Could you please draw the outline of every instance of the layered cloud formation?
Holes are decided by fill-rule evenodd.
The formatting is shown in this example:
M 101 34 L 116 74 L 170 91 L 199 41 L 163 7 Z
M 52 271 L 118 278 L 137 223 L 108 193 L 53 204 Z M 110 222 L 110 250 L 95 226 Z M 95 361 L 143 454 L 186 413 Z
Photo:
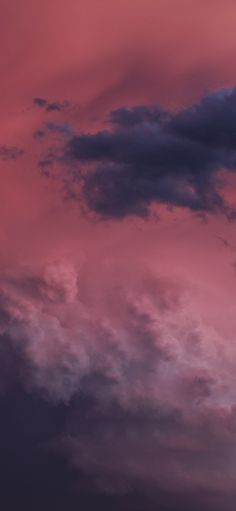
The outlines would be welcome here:
M 65 454 L 72 466 L 91 479 L 90 489 L 110 495 L 124 495 L 141 490 L 172 510 L 174 494 L 187 510 L 187 495 L 199 494 L 197 502 L 211 509 L 223 510 L 222 501 L 226 502 L 229 510 L 235 498 L 235 455 L 234 451 L 236 414 L 234 390 L 235 384 L 234 358 L 235 352 L 231 337 L 225 338 L 221 326 L 197 312 L 194 303 L 194 288 L 169 277 L 158 276 L 143 268 L 141 272 L 131 271 L 116 262 L 102 265 L 94 287 L 83 268 L 77 269 L 65 260 L 50 263 L 41 268 L 25 267 L 5 268 L 1 275 L 1 331 L 2 347 L 7 346 L 17 354 L 18 379 L 26 391 L 40 396 L 53 407 L 63 406 L 63 426 L 48 439 L 57 451 Z M 13 372 L 8 370 L 1 372 L 1 392 L 4 396 L 12 385 Z M 235 311 L 228 312 L 222 301 L 222 312 L 232 323 Z M 104 287 L 104 269 L 110 278 Z M 9 359 L 15 364 L 12 354 Z

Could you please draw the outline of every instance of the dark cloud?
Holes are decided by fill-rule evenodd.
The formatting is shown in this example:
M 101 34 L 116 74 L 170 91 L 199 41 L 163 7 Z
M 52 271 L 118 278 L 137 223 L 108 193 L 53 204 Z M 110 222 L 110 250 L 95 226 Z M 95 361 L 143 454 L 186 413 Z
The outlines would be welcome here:
M 34 104 L 42 108 L 46 107 L 48 103 L 47 100 L 39 97 L 35 97 L 37 98 L 33 98 L 35 99 L 33 100 Z
M 173 131 L 182 136 L 208 146 L 221 147 L 225 150 L 233 151 L 233 164 L 235 164 L 234 154 L 236 141 L 236 89 L 227 89 L 216 93 L 207 95 L 200 103 L 180 112 L 172 118 L 171 125 Z
M 14 146 L 0 145 L 0 160 L 6 161 L 11 160 L 15 160 L 22 155 L 24 151 L 21 149 Z
M 128 108 L 122 107 L 115 110 L 111 113 L 109 119 L 112 124 L 116 124 L 125 127 L 123 126 L 129 127 L 137 125 L 144 122 L 156 124 L 157 123 L 167 121 L 169 120 L 169 113 L 157 106 L 137 106 L 132 108 Z
M 147 215 L 151 204 L 165 204 L 172 207 L 182 207 L 198 213 L 214 213 L 221 212 L 231 219 L 235 218 L 235 209 L 224 201 L 222 190 L 222 182 L 219 175 L 222 170 L 234 171 L 236 162 L 236 89 L 207 95 L 199 104 L 174 114 L 167 112 L 156 106 L 139 106 L 132 108 L 119 108 L 110 114 L 111 129 L 92 133 L 73 135 L 66 144 L 64 157 L 60 161 L 66 165 L 63 179 L 72 182 L 72 187 L 78 185 L 80 189 L 80 196 L 89 209 L 103 217 L 120 218 L 130 215 Z M 70 163 L 73 168 L 72 174 L 67 170 Z
M 100 411 L 96 422 L 96 408 L 90 397 L 82 396 L 68 405 L 59 404 L 55 405 L 45 400 L 36 392 L 30 392 L 22 382 L 22 375 L 26 373 L 25 362 L 10 339 L 0 337 L 1 353 L 1 370 L 5 365 L 8 369 L 3 378 L 8 379 L 9 385 L 5 390 L 4 394 L 0 394 L 0 447 L 1 451 L 0 466 L 0 506 L 7 511 L 12 511 L 18 508 L 28 511 L 50 511 L 54 509 L 61 511 L 77 511 L 81 508 L 85 511 L 92 511 L 98 507 L 106 511 L 143 511 L 147 509 L 155 511 L 161 507 L 169 511 L 177 511 L 181 501 L 183 511 L 188 510 L 189 497 L 170 494 L 158 488 L 154 496 L 146 494 L 141 490 L 131 490 L 127 493 L 110 493 L 104 490 L 98 489 L 94 483 L 94 477 L 79 469 L 71 466 L 63 453 L 55 447 L 60 436 L 73 430 L 77 422 L 76 434 L 82 434 L 84 430 L 93 431 L 97 424 L 98 428 L 103 429 L 107 421 L 111 419 L 111 410 L 102 416 Z M 115 413 L 113 424 L 121 423 L 125 421 L 125 415 L 112 409 Z M 12 367 L 9 371 L 9 361 Z
M 223 430 L 233 431 L 235 419 L 232 413 L 225 417 L 213 413 L 211 422 L 205 419 L 198 423 L 187 425 L 179 408 L 157 407 L 126 410 L 114 401 L 103 407 L 94 390 L 99 383 L 95 377 L 89 388 L 88 381 L 80 393 L 74 396 L 68 404 L 54 403 L 43 398 L 41 394 L 29 388 L 27 381 L 28 364 L 22 353 L 11 338 L 0 336 L 1 358 L 1 380 L 8 383 L 0 394 L 0 446 L 1 450 L 0 469 L 1 484 L 0 493 L 0 504 L 6 509 L 12 510 L 21 505 L 27 511 L 32 509 L 49 511 L 53 506 L 62 511 L 75 511 L 81 507 L 86 511 L 92 511 L 97 505 L 106 511 L 114 510 L 141 511 L 148 510 L 185 511 L 201 509 L 205 511 L 233 511 L 235 498 L 220 489 L 201 486 L 197 489 L 177 489 L 171 480 L 176 470 L 182 471 L 181 459 L 187 470 L 201 466 L 203 457 L 209 469 L 215 464 L 221 471 L 222 463 L 229 455 L 229 446 Z M 158 459 L 159 466 L 167 463 L 170 468 L 168 487 L 151 479 Z M 68 451 L 72 453 L 68 463 Z M 176 459 L 172 467 L 171 459 Z M 182 439 L 187 436 L 187 443 Z M 193 444 L 189 446 L 190 437 Z
M 36 106 L 43 109 L 47 112 L 59 112 L 64 110 L 68 108 L 69 104 L 67 101 L 62 102 L 54 101 L 49 101 L 43 98 L 37 97 L 33 99 L 33 101 Z
M 34 137 L 37 138 L 41 138 L 45 137 L 46 134 L 44 130 L 42 129 L 38 129 L 40 130 L 36 130 L 34 133 Z

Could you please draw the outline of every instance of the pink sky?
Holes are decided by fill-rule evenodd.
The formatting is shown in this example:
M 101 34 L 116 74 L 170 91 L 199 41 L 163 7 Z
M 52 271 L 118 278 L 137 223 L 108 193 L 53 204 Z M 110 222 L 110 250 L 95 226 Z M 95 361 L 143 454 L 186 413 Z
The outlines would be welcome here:
M 101 341 L 101 366 L 109 377 L 108 365 L 118 378 L 119 388 L 115 397 L 124 408 L 135 406 L 147 396 L 154 404 L 165 398 L 168 403 L 179 402 L 194 429 L 207 411 L 214 410 L 217 427 L 224 429 L 222 416 L 234 407 L 235 307 L 236 273 L 236 244 L 235 225 L 220 215 L 212 216 L 205 222 L 186 211 L 167 212 L 162 206 L 160 220 L 133 218 L 106 221 L 92 220 L 83 216 L 76 203 L 63 200 L 59 182 L 41 177 L 37 163 L 45 143 L 34 139 L 33 134 L 46 120 L 69 123 L 74 130 L 94 131 L 103 125 L 105 117 L 111 110 L 120 106 L 159 104 L 174 111 L 201 98 L 205 93 L 234 86 L 236 82 L 236 39 L 235 35 L 236 7 L 234 0 L 100 0 L 11 0 L 2 0 L 0 21 L 1 47 L 0 143 L 25 149 L 24 155 L 14 161 L 0 161 L 1 176 L 0 199 L 0 283 L 9 313 L 19 325 L 10 332 L 20 343 L 24 334 L 28 340 L 25 350 L 35 369 L 32 386 L 37 389 L 47 388 L 52 400 L 69 400 L 60 371 L 63 364 L 75 356 L 77 371 L 91 372 L 97 369 L 99 329 L 107 328 L 117 344 L 119 335 L 124 334 L 121 349 L 122 357 L 115 361 L 110 360 L 108 343 Z M 176 356 L 176 367 L 173 361 L 158 381 L 149 377 L 148 370 L 139 386 L 133 377 L 122 378 L 123 360 L 142 359 L 142 350 L 135 352 L 135 336 L 128 325 L 128 314 L 121 297 L 156 320 L 161 315 L 151 283 L 164 280 L 163 289 L 176 286 L 181 297 L 179 309 L 161 319 L 161 336 Z M 124 452 L 129 451 L 135 463 L 129 470 L 143 479 L 155 479 L 165 487 L 171 469 L 170 486 L 184 488 L 211 486 L 217 488 L 219 475 L 204 460 L 200 471 L 195 466 L 189 476 L 177 468 L 173 460 L 161 459 L 164 474 L 154 459 L 148 462 L 143 445 L 139 446 L 136 437 L 132 442 L 116 437 L 113 442 L 121 442 Z M 105 481 L 109 480 L 109 470 L 119 473 L 129 468 L 120 459 L 112 464 L 110 440 L 102 439 L 108 462 L 103 465 L 97 442 L 93 449 L 86 437 L 82 448 L 80 439 L 72 438 L 73 449 L 68 448 L 73 464 L 86 467 L 85 447 L 91 457 L 92 472 L 99 465 Z M 213 395 L 200 411 L 191 408 L 181 386 L 182 377 L 187 380 L 195 370 L 210 372 L 217 382 Z M 49 101 L 69 101 L 72 107 L 59 113 L 46 113 L 32 104 L 35 97 L 45 98 Z M 228 464 L 226 460 L 217 469 L 227 473 L 222 480 L 222 489 L 231 494 L 236 479 L 235 460 Z M 43 280 L 38 299 L 19 287 L 28 271 Z M 203 338 L 199 353 L 191 353 L 181 340 L 185 332 L 192 331 L 193 324 Z M 236 440 L 223 430 L 220 447 Z M 186 435 L 192 450 L 200 448 L 192 436 Z M 77 383 L 72 367 L 72 394 Z M 231 246 L 225 247 L 219 236 L 229 240 Z M 60 320 L 69 326 L 66 335 Z M 173 438 L 175 446 L 184 439 Z M 87 347 L 84 340 L 87 334 L 89 339 Z M 52 376 L 47 373 L 53 365 Z M 163 392 L 156 388 L 162 384 Z

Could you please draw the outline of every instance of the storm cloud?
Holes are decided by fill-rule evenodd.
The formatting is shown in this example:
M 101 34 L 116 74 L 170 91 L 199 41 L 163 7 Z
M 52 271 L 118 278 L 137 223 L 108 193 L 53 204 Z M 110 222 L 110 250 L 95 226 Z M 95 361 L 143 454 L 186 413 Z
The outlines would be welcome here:
M 30 439 L 25 463 L 26 477 L 30 470 L 31 456 L 38 462 L 53 464 L 57 458 L 64 460 L 63 469 L 57 468 L 51 481 L 60 476 L 60 471 L 68 470 L 76 488 L 81 488 L 77 498 L 68 490 L 69 499 L 82 503 L 88 490 L 92 501 L 95 494 L 106 505 L 116 496 L 118 509 L 130 502 L 130 509 L 137 509 L 137 494 L 145 495 L 156 505 L 163 505 L 169 510 L 176 510 L 176 501 L 187 511 L 189 498 L 198 493 L 196 501 L 204 509 L 231 510 L 235 492 L 234 453 L 231 448 L 235 440 L 235 372 L 232 363 L 235 348 L 227 342 L 228 350 L 222 348 L 222 336 L 216 325 L 211 327 L 192 311 L 191 290 L 187 291 L 181 283 L 152 274 L 143 268 L 138 280 L 135 272 L 119 272 L 119 288 L 111 294 L 110 290 L 115 284 L 119 266 L 114 261 L 109 270 L 109 284 L 107 290 L 99 284 L 104 280 L 97 273 L 97 286 L 90 288 L 88 274 L 82 269 L 77 269 L 66 260 L 52 261 L 42 267 L 5 267 L 1 274 L 1 348 L 0 407 L 4 408 L 7 398 L 16 417 L 21 413 L 22 435 L 27 434 Z M 40 491 L 33 479 L 34 495 Z M 41 414 L 40 427 L 37 417 L 34 410 Z M 32 424 L 28 425 L 28 414 L 32 415 Z M 10 450 L 10 430 L 7 435 Z M 23 474 L 18 478 L 24 480 Z

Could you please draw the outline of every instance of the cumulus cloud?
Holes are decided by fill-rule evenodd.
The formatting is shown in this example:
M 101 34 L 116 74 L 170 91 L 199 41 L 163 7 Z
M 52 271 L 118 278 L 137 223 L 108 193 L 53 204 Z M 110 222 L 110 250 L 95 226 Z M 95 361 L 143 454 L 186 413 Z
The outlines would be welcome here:
M 176 281 L 150 274 L 148 270 L 127 275 L 119 271 L 119 287 L 111 289 L 116 279 L 118 267 L 116 261 L 110 266 L 108 287 L 104 286 L 103 278 L 97 274 L 97 286 L 90 289 L 82 268 L 78 270 L 66 260 L 51 262 L 40 268 L 6 268 L 0 274 L 1 292 L 1 340 L 8 339 L 18 354 L 16 362 L 20 369 L 17 377 L 31 393 L 41 396 L 54 407 L 62 406 L 65 411 L 63 426 L 54 439 L 58 449 L 65 453 L 71 464 L 93 481 L 93 487 L 99 492 L 125 494 L 141 488 L 144 493 L 166 492 L 172 495 L 198 493 L 203 500 L 203 509 L 231 509 L 231 500 L 235 494 L 235 452 L 232 447 L 235 442 L 235 374 L 234 365 L 235 349 L 230 339 L 224 338 L 218 326 L 195 312 L 193 305 L 193 290 Z M 4 384 L 7 371 L 1 373 L 0 390 L 4 393 L 11 383 Z M 229 500 L 229 507 L 219 506 L 218 496 Z M 204 495 L 211 495 L 210 501 L 204 499 Z M 1 341 L 2 350 L 6 345 Z
M 163 110 L 157 106 L 138 106 L 131 108 L 119 108 L 111 113 L 109 119 L 111 129 L 90 133 L 73 134 L 65 144 L 64 156 L 59 158 L 64 165 L 63 180 L 70 183 L 71 197 L 80 198 L 89 210 L 104 218 L 120 218 L 132 215 L 147 216 L 151 204 L 164 204 L 168 206 L 185 208 L 198 213 L 222 213 L 231 219 L 235 219 L 235 208 L 225 201 L 222 180 L 222 171 L 235 171 L 236 155 L 235 151 L 236 101 L 236 88 L 207 95 L 196 105 L 182 110 L 174 114 Z M 72 193 L 79 186 L 80 193 Z M 69 170 L 70 164 L 73 170 Z

